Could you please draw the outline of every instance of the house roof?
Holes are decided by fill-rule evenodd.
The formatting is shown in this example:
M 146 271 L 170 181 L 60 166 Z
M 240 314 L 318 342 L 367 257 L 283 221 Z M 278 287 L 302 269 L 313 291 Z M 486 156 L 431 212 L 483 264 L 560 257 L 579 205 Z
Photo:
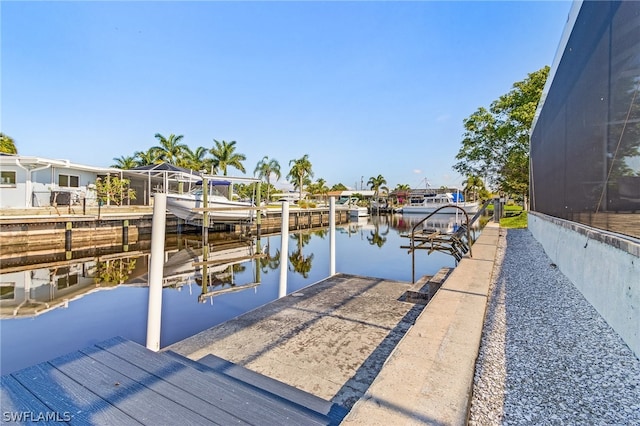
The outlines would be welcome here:
M 172 171 L 200 175 L 198 171 L 188 169 L 176 166 L 172 164 L 163 162 L 164 163 L 156 164 L 146 165 L 133 168 L 127 170 L 134 171 Z
M 31 169 L 51 167 L 62 168 L 100 173 L 118 173 L 122 170 L 110 167 L 99 167 L 69 162 L 69 160 L 57 159 L 50 159 L 39 157 L 1 154 L 0 157 L 0 165 L 15 165 L 22 168 Z

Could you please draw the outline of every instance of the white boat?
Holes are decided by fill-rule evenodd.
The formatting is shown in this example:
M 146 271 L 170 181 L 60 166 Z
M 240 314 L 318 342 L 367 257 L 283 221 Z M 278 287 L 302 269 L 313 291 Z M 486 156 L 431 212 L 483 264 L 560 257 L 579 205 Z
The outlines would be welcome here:
M 207 207 L 214 210 L 208 211 L 209 219 L 211 224 L 220 223 L 229 223 L 249 221 L 255 218 L 256 212 L 254 204 L 250 202 L 230 200 L 232 181 L 255 181 L 254 179 L 244 178 L 211 177 L 207 179 L 209 190 L 207 197 L 207 205 L 204 206 L 202 181 L 198 182 L 192 191 L 182 194 L 167 193 L 167 209 L 176 216 L 188 222 L 194 223 L 201 223 L 203 219 L 203 212 L 202 208 Z
M 365 217 L 369 216 L 368 208 L 366 207 L 360 206 L 357 204 L 358 200 L 356 197 L 351 197 L 337 203 L 337 205 L 347 208 L 349 212 L 349 216 L 354 218 Z
M 368 209 L 365 207 L 354 205 L 349 207 L 349 213 L 350 217 L 354 217 L 358 218 L 367 217 L 369 216 Z
M 414 198 L 409 201 L 411 202 L 400 209 L 401 213 L 405 213 L 409 214 L 413 213 L 420 214 L 428 214 L 432 213 L 439 208 L 446 206 L 448 207 L 437 212 L 440 214 L 449 214 L 462 213 L 457 207 L 463 208 L 465 212 L 472 214 L 476 213 L 479 209 L 479 202 L 474 202 L 458 201 L 461 197 L 457 198 L 451 193 L 442 193 L 440 194 L 426 195 L 422 198 L 416 199 Z

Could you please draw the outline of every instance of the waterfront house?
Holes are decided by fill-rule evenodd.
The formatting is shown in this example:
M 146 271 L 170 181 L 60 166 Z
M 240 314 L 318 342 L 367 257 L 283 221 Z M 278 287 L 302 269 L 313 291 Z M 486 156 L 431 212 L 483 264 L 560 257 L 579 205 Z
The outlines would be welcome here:
M 89 166 L 72 163 L 67 160 L 57 160 L 38 157 L 1 154 L 0 159 L 0 208 L 4 209 L 11 208 L 23 209 L 33 207 L 43 207 L 55 205 L 67 205 L 81 202 L 85 199 L 88 204 L 96 204 L 95 182 L 97 178 L 111 173 L 120 174 L 120 169 Z
M 162 192 L 187 190 L 200 178 L 199 173 L 164 163 L 145 166 L 130 170 L 124 170 L 108 167 L 98 167 L 73 163 L 67 160 L 59 160 L 28 156 L 1 154 L 0 159 L 0 209 L 20 209 L 40 207 L 78 205 L 95 206 L 98 202 L 95 185 L 97 179 L 110 175 L 128 179 L 130 188 L 136 191 L 136 200 L 127 200 L 127 204 L 151 206 L 153 192 Z

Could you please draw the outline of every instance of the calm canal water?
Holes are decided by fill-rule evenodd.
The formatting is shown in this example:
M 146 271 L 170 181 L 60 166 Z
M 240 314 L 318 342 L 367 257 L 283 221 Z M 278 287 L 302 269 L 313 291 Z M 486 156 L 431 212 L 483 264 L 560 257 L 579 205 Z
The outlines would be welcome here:
M 147 286 L 148 250 L 136 250 L 133 246 L 128 252 L 48 265 L 31 265 L 0 272 L 2 286 L 0 330 L 0 373 L 4 374 L 53 358 L 115 336 L 120 336 L 146 345 L 148 290 Z M 281 235 L 266 236 L 249 244 L 237 242 L 214 247 L 209 259 L 219 259 L 219 263 L 207 267 L 208 285 L 202 298 L 202 267 L 192 265 L 202 255 L 197 241 L 186 239 L 178 247 L 167 249 L 160 346 L 164 347 L 242 314 L 328 277 L 329 273 L 329 235 L 327 227 L 312 230 L 290 231 L 286 262 L 288 277 L 286 290 L 279 287 L 280 267 L 286 260 L 280 255 Z M 341 272 L 410 282 L 412 278 L 411 255 L 399 246 L 408 244 L 408 238 L 401 237 L 419 217 L 393 215 L 369 217 L 338 226 L 336 232 L 336 272 Z M 416 279 L 423 275 L 434 275 L 441 267 L 456 266 L 453 257 L 437 252 L 430 255 L 419 250 L 416 254 Z M 433 226 L 452 227 L 456 216 L 443 215 Z M 240 261 L 242 257 L 256 253 L 257 248 L 262 255 L 256 259 Z

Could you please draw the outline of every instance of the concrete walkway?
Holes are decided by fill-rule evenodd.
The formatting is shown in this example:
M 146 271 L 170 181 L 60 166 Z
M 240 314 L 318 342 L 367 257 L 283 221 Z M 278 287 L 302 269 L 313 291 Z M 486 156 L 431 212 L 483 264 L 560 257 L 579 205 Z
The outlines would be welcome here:
M 472 387 L 475 364 L 478 353 L 499 235 L 498 224 L 490 223 L 484 229 L 479 239 L 473 246 L 473 258 L 466 258 L 461 261 L 401 341 L 364 396 L 355 405 L 343 423 L 350 425 L 428 424 L 449 425 L 466 425 Z

